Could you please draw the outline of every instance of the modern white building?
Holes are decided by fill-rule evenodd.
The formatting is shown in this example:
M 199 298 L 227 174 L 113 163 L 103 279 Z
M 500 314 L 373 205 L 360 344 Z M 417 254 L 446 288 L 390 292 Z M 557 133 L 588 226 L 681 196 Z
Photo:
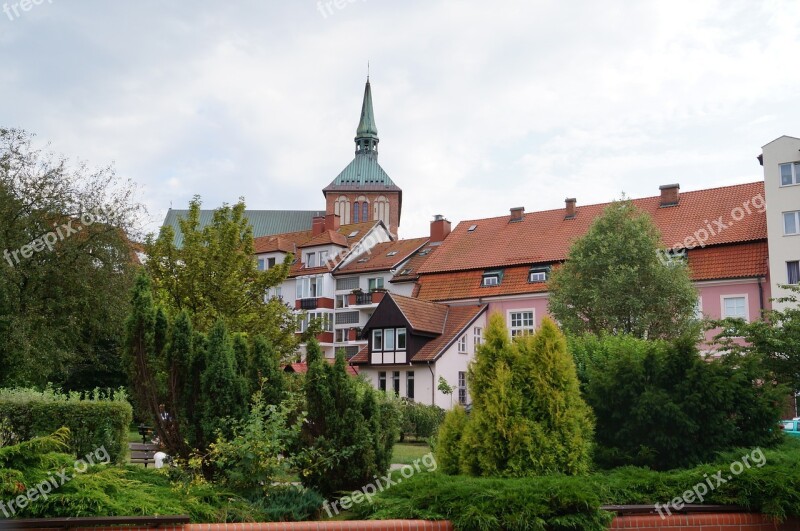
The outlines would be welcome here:
M 767 223 L 771 293 L 774 298 L 773 308 L 777 310 L 785 309 L 787 304 L 776 300 L 788 295 L 789 291 L 779 286 L 790 284 L 800 284 L 800 138 L 781 136 L 762 147 L 762 153 L 758 158 L 763 167 L 765 192 L 767 207 Z

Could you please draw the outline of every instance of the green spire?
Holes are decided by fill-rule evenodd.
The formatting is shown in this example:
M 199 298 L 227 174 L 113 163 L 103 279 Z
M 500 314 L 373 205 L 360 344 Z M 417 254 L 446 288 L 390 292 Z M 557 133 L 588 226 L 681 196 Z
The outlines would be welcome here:
M 356 154 L 370 154 L 377 155 L 378 133 L 375 122 L 369 78 L 367 78 L 364 94 L 360 119 L 355 140 L 356 146 Z

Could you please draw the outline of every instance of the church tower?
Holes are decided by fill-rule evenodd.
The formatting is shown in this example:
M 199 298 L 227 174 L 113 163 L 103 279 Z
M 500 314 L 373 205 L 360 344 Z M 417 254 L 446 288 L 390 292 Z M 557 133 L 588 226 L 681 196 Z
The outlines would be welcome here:
M 326 213 L 339 215 L 341 224 L 357 223 L 378 220 L 382 220 L 393 235 L 397 239 L 402 203 L 402 191 L 391 179 L 378 163 L 378 148 L 379 138 L 374 116 L 370 82 L 367 78 L 364 94 L 360 119 L 355 139 L 355 159 L 323 190 L 326 200 Z

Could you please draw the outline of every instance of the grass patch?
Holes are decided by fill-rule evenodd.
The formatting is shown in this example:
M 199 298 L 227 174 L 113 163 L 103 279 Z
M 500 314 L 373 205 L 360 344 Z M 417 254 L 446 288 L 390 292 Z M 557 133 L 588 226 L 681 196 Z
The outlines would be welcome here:
M 392 464 L 411 464 L 416 460 L 420 459 L 425 455 L 431 452 L 430 446 L 424 442 L 410 443 L 412 442 L 406 442 L 402 443 L 398 443 L 394 446 L 392 460 Z

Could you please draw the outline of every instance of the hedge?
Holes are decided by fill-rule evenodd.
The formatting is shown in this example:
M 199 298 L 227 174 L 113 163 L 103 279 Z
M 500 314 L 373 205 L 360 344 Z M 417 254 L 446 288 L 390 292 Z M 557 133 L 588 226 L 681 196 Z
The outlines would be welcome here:
M 132 409 L 123 391 L 108 393 L 95 392 L 86 397 L 76 393 L 66 394 L 50 389 L 39 391 L 28 389 L 0 389 L 0 419 L 4 431 L 11 435 L 12 441 L 23 441 L 52 433 L 62 427 L 70 428 L 69 449 L 77 458 L 104 446 L 113 462 L 123 462 L 126 456 L 128 432 L 132 419 Z
M 372 504 L 366 503 L 355 506 L 354 510 L 361 517 L 375 519 L 412 519 L 451 520 L 459 531 L 474 530 L 578 529 L 604 531 L 613 515 L 600 509 L 602 505 L 657 504 L 665 505 L 701 484 L 715 485 L 704 496 L 702 503 L 743 506 L 749 511 L 766 514 L 781 520 L 791 516 L 800 516 L 800 441 L 788 440 L 775 450 L 745 449 L 732 450 L 718 455 L 713 463 L 664 472 L 635 467 L 628 467 L 581 476 L 544 476 L 512 479 L 451 476 L 438 472 L 417 474 L 376 495 Z M 738 473 L 730 474 L 736 463 L 743 464 L 745 455 L 764 457 L 756 461 L 750 459 L 751 466 Z M 721 471 L 722 481 L 715 479 L 709 484 Z

